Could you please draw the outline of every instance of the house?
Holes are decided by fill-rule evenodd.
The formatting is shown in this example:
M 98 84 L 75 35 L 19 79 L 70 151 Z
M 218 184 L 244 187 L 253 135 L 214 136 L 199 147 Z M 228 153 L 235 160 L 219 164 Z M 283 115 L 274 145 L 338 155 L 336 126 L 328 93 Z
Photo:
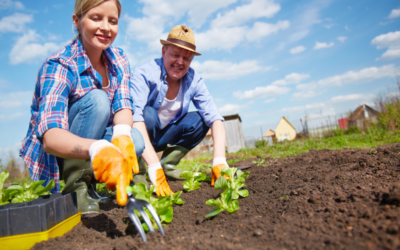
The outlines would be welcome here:
M 295 129 L 291 123 L 284 117 L 282 117 L 277 126 L 275 130 L 275 135 L 278 140 L 278 141 L 289 140 L 293 140 L 295 139 L 297 134 Z
M 268 145 L 273 145 L 273 138 L 275 138 L 275 132 L 271 129 L 270 129 L 263 135 L 263 139 L 267 141 L 268 143 Z
M 376 121 L 377 117 L 379 116 L 379 112 L 369 106 L 365 104 L 361 105 L 359 105 L 351 114 L 348 118 L 348 126 L 356 126 L 362 129 L 365 127 L 365 122 L 372 122 Z
M 226 147 L 228 153 L 236 152 L 242 148 L 245 148 L 246 142 L 242 129 L 241 120 L 240 115 L 236 114 L 235 115 L 223 116 L 225 120 L 223 123 L 226 133 Z M 214 146 L 213 142 L 211 129 L 209 129 L 203 141 L 198 144 L 193 150 L 191 150 L 185 159 L 189 159 L 197 157 L 204 152 L 212 152 Z

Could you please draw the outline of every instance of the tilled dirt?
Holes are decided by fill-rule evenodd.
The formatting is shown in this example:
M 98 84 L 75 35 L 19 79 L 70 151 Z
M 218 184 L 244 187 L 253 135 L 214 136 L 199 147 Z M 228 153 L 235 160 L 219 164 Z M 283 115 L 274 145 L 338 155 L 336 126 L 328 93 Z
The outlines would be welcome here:
M 128 216 L 126 210 L 113 203 L 102 205 L 100 215 L 88 218 L 82 218 L 82 222 L 62 237 L 55 238 L 35 245 L 34 249 L 219 249 L 400 249 L 400 144 L 393 144 L 371 149 L 315 150 L 297 156 L 278 159 L 266 159 L 263 166 L 255 166 L 250 159 L 231 165 L 236 166 L 251 165 L 250 175 L 246 181 L 249 196 L 239 200 L 240 208 L 237 213 L 231 214 L 224 212 L 213 219 L 205 219 L 205 215 L 214 208 L 204 204 L 208 199 L 217 198 L 221 192 L 213 189 L 208 183 L 203 183 L 200 190 L 181 194 L 185 204 L 174 208 L 174 217 L 172 223 L 164 227 L 166 236 L 162 237 L 159 232 L 148 234 L 148 243 L 143 243 L 135 228 L 130 222 L 127 226 Z M 169 182 L 173 191 L 183 190 L 181 182 Z

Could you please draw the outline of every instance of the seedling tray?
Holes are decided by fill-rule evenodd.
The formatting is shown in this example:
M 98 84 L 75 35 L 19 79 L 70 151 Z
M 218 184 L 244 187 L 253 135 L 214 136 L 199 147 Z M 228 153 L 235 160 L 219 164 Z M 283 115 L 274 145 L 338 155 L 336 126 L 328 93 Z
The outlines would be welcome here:
M 26 234 L 42 232 L 47 231 L 62 222 L 78 213 L 76 193 L 75 192 L 64 195 L 60 194 L 55 194 L 39 198 L 35 200 L 28 202 L 13 204 L 9 204 L 0 206 L 0 242 L 2 237 Z

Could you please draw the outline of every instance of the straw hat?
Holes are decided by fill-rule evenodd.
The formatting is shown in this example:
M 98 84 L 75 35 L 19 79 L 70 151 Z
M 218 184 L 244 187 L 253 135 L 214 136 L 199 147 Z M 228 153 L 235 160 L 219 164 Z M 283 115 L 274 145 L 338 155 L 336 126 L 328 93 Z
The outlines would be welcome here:
M 167 45 L 171 44 L 185 49 L 194 52 L 195 55 L 201 55 L 200 53 L 196 52 L 196 49 L 194 36 L 193 31 L 189 28 L 188 28 L 183 25 L 178 25 L 174 27 L 173 27 L 170 32 L 168 36 L 167 40 L 160 39 L 161 44 L 166 45 Z

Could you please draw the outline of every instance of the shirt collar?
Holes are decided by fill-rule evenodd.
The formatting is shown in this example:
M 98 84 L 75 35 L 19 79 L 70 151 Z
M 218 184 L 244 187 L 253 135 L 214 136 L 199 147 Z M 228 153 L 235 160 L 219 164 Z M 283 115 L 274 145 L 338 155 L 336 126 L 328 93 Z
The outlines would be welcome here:
M 93 66 L 92 65 L 89 59 L 86 51 L 84 47 L 80 38 L 76 38 L 77 48 L 77 59 L 79 74 L 81 74 L 89 68 Z M 112 54 L 111 46 L 105 50 L 104 51 L 103 55 L 105 55 L 106 61 L 107 66 L 112 68 L 112 71 L 116 72 L 117 65 L 117 61 L 115 56 L 113 52 Z

